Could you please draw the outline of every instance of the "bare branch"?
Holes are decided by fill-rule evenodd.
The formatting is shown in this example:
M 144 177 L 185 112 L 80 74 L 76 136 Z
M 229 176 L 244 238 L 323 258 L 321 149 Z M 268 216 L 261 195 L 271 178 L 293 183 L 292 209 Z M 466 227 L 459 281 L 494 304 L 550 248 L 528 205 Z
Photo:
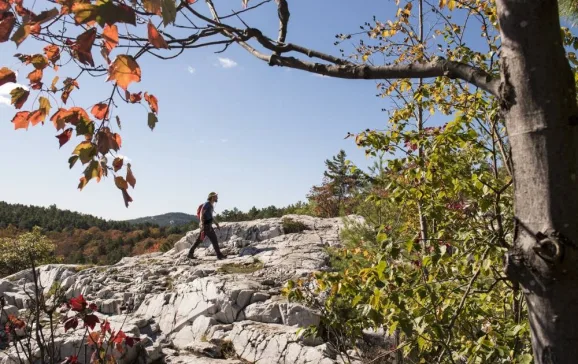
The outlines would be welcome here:
M 285 43 L 287 32 L 288 23 L 290 15 L 287 0 L 276 0 L 278 5 L 278 15 L 280 23 L 279 26 L 279 33 L 277 42 L 281 44 Z

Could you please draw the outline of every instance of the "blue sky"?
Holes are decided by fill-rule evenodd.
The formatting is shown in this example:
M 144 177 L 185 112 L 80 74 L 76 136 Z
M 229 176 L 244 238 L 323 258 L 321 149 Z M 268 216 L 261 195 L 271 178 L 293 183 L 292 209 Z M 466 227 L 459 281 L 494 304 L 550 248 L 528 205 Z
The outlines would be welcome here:
M 159 122 L 153 132 L 146 126 L 147 111 L 143 106 L 119 104 L 123 142 L 121 153 L 130 159 L 137 179 L 136 188 L 128 190 L 134 200 L 128 209 L 124 207 L 121 194 L 110 177 L 97 184 L 92 180 L 82 192 L 76 189 L 82 170 L 78 165 L 70 171 L 67 161 L 73 148 L 81 140 L 73 139 L 59 150 L 52 123 L 15 131 L 11 121 L 15 109 L 0 103 L 0 153 L 3 157 L 0 184 L 0 200 L 17 203 L 59 207 L 112 219 L 125 219 L 176 211 L 193 213 L 211 190 L 220 194 L 217 212 L 236 207 L 246 210 L 253 206 L 262 207 L 270 205 L 283 206 L 304 199 L 312 185 L 321 183 L 325 160 L 344 148 L 351 160 L 362 167 L 371 162 L 351 139 L 344 140 L 346 133 L 385 127 L 387 115 L 380 110 L 389 106 L 386 100 L 376 97 L 376 82 L 331 79 L 299 71 L 267 66 L 237 46 L 231 46 L 224 54 L 213 54 L 214 49 L 194 49 L 171 61 L 164 61 L 148 56 L 139 60 L 143 73 L 142 82 L 129 86 L 131 91 L 148 91 L 159 98 Z M 393 2 L 378 0 L 349 2 L 299 0 L 291 2 L 291 18 L 288 41 L 338 55 L 340 47 L 333 46 L 336 33 L 356 32 L 365 21 L 371 22 L 373 14 L 384 20 L 395 13 Z M 72 103 L 87 108 L 108 97 L 112 86 L 102 78 L 92 79 L 86 77 L 80 80 L 80 89 L 73 92 Z M 12 42 L 1 43 L 0 65 L 21 69 L 17 81 L 26 84 L 25 76 L 31 70 L 20 65 L 13 53 L 39 52 L 38 45 L 26 40 L 18 51 Z M 274 36 L 277 30 L 276 8 L 271 4 L 246 17 L 250 24 L 262 27 Z

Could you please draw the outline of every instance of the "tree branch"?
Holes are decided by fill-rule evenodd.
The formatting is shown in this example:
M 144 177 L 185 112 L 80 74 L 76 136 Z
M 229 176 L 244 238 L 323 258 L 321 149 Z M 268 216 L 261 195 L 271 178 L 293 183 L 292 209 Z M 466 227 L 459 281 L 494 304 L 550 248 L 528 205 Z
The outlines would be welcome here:
M 279 26 L 279 33 L 277 42 L 281 44 L 285 43 L 287 32 L 288 23 L 290 15 L 287 0 L 277 0 L 278 8 L 278 15 L 280 23 Z

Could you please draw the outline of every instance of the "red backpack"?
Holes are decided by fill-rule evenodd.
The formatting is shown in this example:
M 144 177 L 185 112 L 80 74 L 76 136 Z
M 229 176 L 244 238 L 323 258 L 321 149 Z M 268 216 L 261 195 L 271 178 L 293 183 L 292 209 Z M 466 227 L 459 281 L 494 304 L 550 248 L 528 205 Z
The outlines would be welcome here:
M 201 212 L 204 205 L 204 203 L 200 205 L 199 206 L 197 210 L 197 216 L 199 219 L 200 222 L 201 218 Z

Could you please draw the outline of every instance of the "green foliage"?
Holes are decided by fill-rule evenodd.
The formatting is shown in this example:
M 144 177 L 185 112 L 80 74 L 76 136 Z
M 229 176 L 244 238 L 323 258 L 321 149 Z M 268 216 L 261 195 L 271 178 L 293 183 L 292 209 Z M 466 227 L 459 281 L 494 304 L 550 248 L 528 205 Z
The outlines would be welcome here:
M 41 229 L 35 226 L 32 231 L 21 235 L 16 238 L 4 238 L 0 239 L 0 276 L 4 276 L 12 274 L 29 267 L 33 264 L 37 266 L 42 264 L 57 263 L 58 259 L 54 255 L 56 245 L 41 233 Z
M 288 206 L 279 208 L 272 205 L 261 209 L 253 207 L 248 211 L 244 212 L 236 208 L 229 210 L 225 210 L 216 216 L 217 221 L 239 222 L 242 221 L 250 221 L 258 219 L 277 218 L 290 214 L 309 215 L 314 216 L 311 205 L 300 201 L 295 204 L 288 205 Z
M 286 234 L 296 233 L 300 233 L 308 229 L 306 225 L 299 221 L 297 221 L 291 218 L 286 217 L 282 219 L 282 224 L 283 232 Z

